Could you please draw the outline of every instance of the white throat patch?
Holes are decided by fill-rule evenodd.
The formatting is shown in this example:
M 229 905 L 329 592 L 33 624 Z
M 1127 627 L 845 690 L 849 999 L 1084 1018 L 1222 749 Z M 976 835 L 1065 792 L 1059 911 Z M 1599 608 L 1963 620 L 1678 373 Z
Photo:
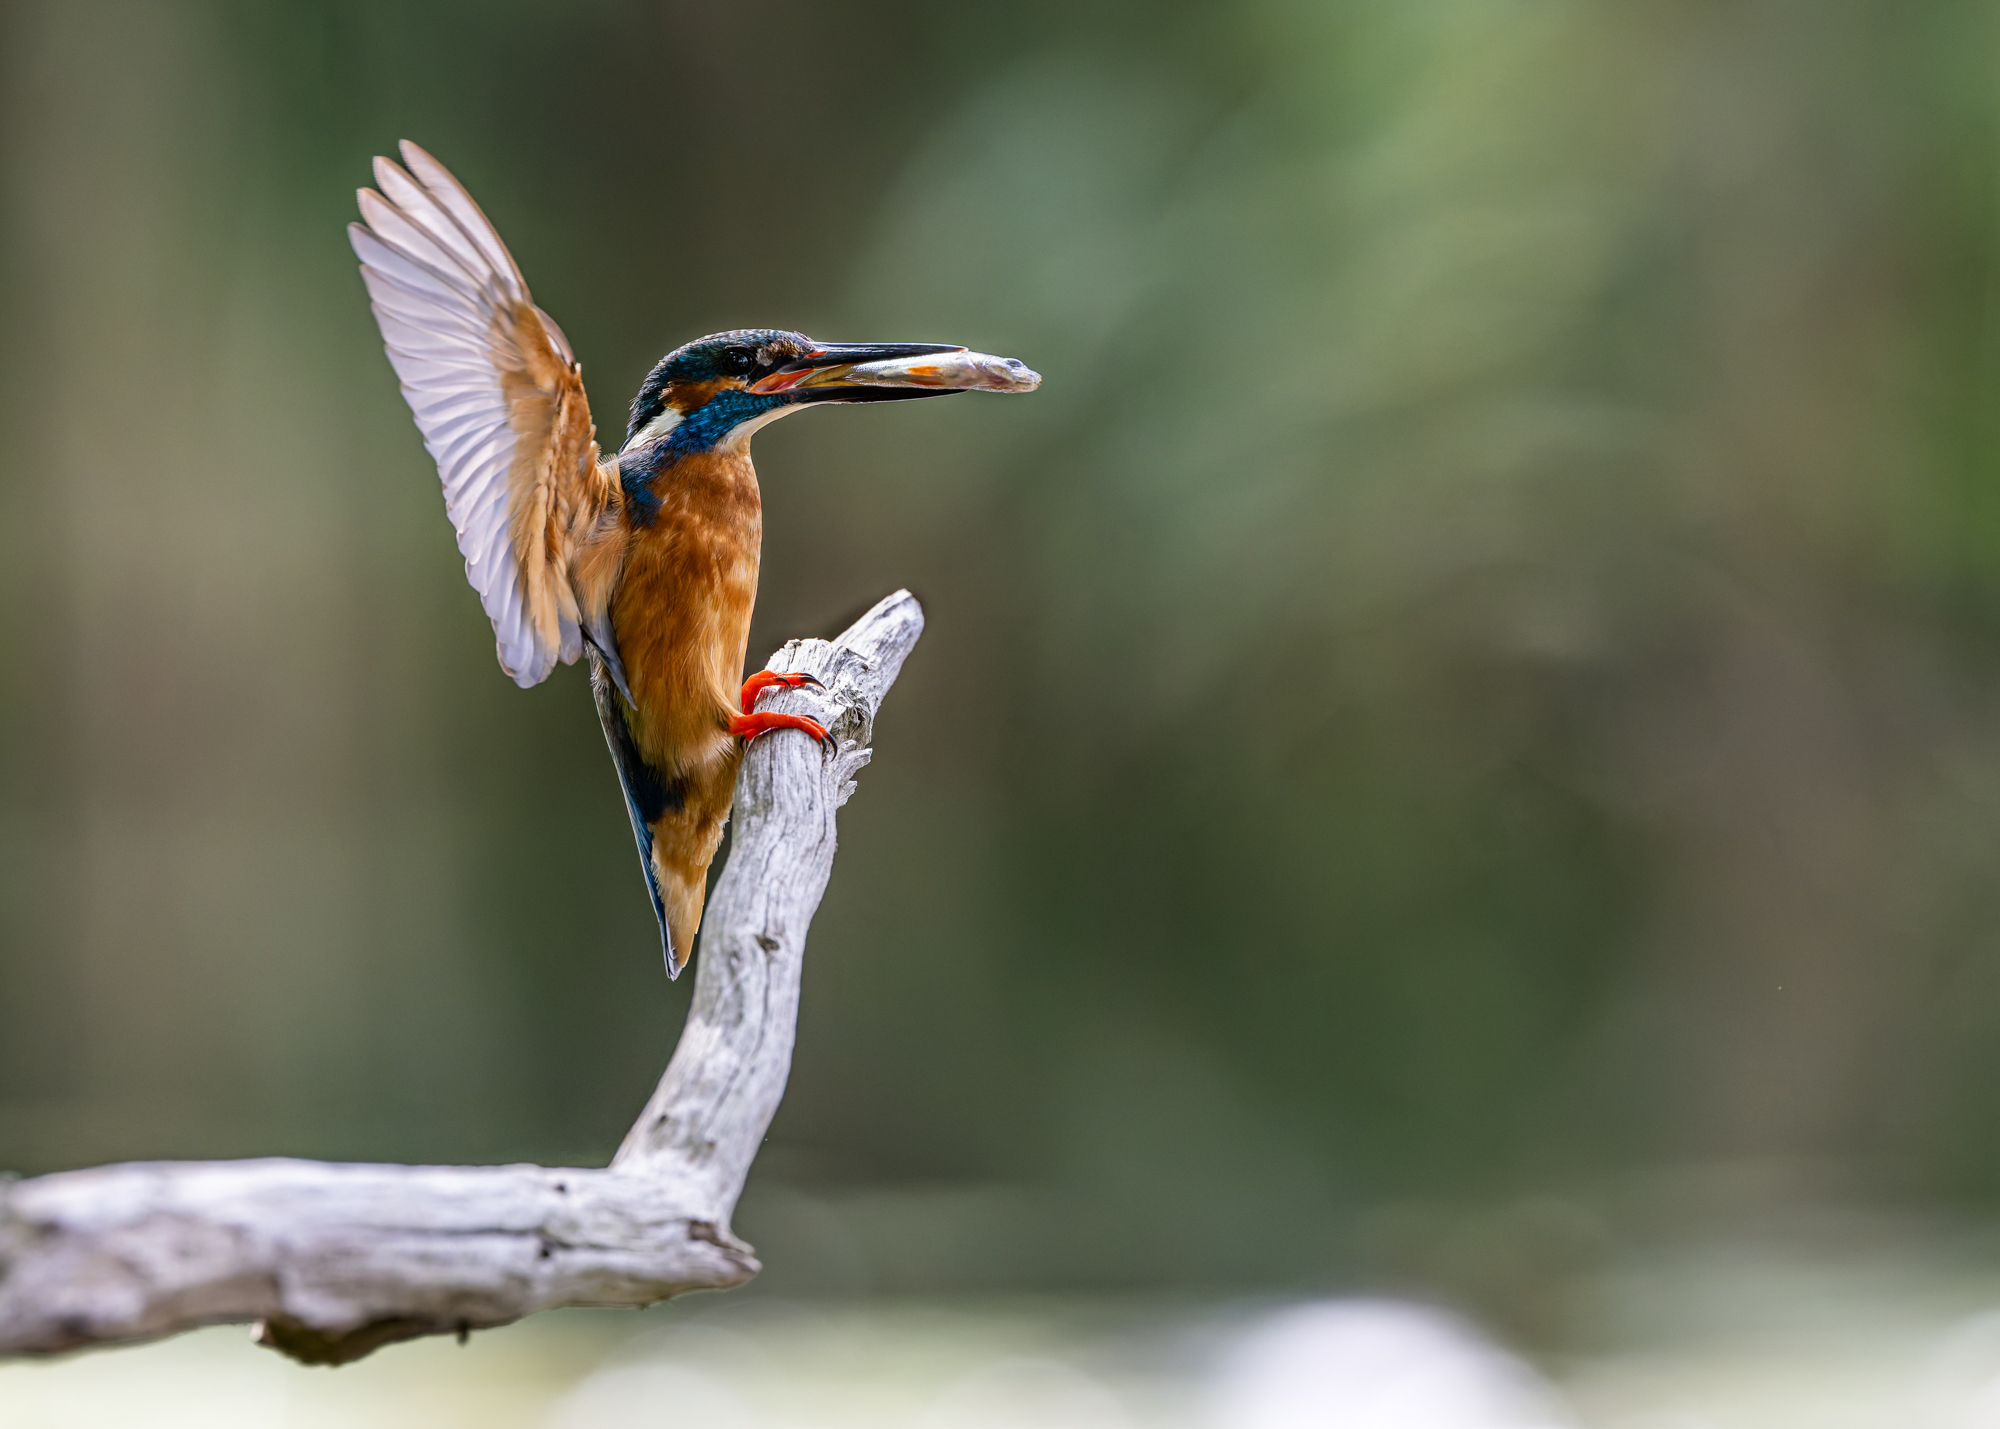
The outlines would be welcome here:
M 622 452 L 666 436 L 681 422 L 683 415 L 678 409 L 669 404 L 664 406 L 659 414 L 633 435 L 620 450 Z
M 733 454 L 741 450 L 754 432 L 776 420 L 800 409 L 796 404 L 786 403 L 742 422 L 733 427 L 715 447 L 717 451 Z

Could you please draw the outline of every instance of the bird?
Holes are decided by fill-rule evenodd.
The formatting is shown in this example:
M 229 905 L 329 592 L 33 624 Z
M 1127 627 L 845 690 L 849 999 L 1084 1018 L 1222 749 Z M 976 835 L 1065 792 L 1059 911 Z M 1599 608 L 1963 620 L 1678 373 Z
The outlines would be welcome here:
M 560 326 L 537 306 L 507 246 L 464 186 L 428 152 L 405 140 L 400 163 L 378 156 L 349 235 L 388 357 L 440 479 L 468 579 L 493 626 L 500 668 L 524 689 L 544 681 L 556 665 L 587 657 L 592 695 L 624 797 L 670 979 L 686 967 L 703 911 L 707 875 L 732 805 L 737 772 L 750 741 L 789 730 L 832 744 L 825 726 L 809 717 L 755 708 L 764 690 L 820 683 L 808 674 L 743 671 L 760 569 L 762 502 L 748 442 L 761 426 L 809 406 L 928 398 L 975 390 L 1023 392 L 1041 380 L 1022 363 L 940 343 L 826 344 L 786 329 L 746 328 L 708 335 L 669 351 L 650 371 L 632 402 L 624 440 L 614 453 L 600 450 L 577 359 Z

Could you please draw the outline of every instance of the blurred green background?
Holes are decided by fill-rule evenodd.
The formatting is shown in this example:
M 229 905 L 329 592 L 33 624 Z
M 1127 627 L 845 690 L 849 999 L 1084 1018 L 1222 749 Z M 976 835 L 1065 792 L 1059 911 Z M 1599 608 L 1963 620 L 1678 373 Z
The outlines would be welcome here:
M 1521 1308 L 1565 1266 L 1666 1218 L 1740 1216 L 1828 1199 L 1979 1216 L 2000 1193 L 2000 12 L 1969 0 L 1696 0 L 921 4 L 10 0 L 0 36 L 0 1163 L 27 1173 L 114 1158 L 246 1155 L 603 1162 L 665 1063 L 689 989 L 669 984 L 581 671 L 523 694 L 499 672 L 426 459 L 384 359 L 342 231 L 371 155 L 416 138 L 467 182 L 580 352 L 603 436 L 660 353 L 708 330 L 771 324 L 834 340 L 948 340 L 1020 357 L 1047 377 L 1037 396 L 812 414 L 757 439 L 768 535 L 752 659 L 909 585 L 930 629 L 885 710 L 812 941 L 795 1077 L 738 1222 L 790 1293 L 1421 1285 Z

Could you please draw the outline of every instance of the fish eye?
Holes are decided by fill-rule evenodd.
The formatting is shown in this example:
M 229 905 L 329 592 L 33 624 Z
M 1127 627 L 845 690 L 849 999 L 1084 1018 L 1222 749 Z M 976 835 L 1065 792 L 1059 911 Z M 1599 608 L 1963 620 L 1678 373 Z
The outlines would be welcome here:
M 733 346 L 724 350 L 718 360 L 718 370 L 725 376 L 740 376 L 748 373 L 755 365 L 755 356 L 750 349 L 738 346 Z

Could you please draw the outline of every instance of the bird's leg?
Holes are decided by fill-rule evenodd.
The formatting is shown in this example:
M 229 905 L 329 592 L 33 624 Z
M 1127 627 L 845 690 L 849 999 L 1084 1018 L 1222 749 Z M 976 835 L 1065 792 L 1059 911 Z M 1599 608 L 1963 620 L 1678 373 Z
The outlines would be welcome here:
M 741 692 L 741 703 L 743 714 L 747 716 L 752 713 L 756 700 L 764 689 L 775 687 L 795 688 L 806 685 L 824 689 L 821 682 L 812 675 L 804 673 L 779 673 L 767 669 L 752 676 L 744 682 Z
M 775 712 L 754 712 L 753 707 L 763 689 L 775 687 L 796 688 L 805 685 L 824 688 L 821 682 L 810 674 L 782 673 L 764 670 L 746 680 L 741 693 L 743 713 L 730 719 L 729 732 L 744 739 L 746 744 L 762 734 L 779 729 L 796 729 L 807 733 L 817 740 L 832 744 L 833 740 L 822 723 L 807 717 Z

